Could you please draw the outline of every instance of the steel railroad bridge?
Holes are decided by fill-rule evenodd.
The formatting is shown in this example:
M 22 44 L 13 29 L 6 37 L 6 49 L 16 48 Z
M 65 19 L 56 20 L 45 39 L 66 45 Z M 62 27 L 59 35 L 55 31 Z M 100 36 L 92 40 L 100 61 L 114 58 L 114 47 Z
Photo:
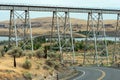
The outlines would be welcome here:
M 120 9 L 109 9 L 95 8 L 86 8 L 72 7 L 64 7 L 60 6 L 62 7 L 58 6 L 47 6 L 33 5 L 18 4 L 0 4 L 0 10 L 16 10 L 23 11 L 27 10 L 32 11 L 42 11 L 51 12 L 56 11 L 61 12 L 65 12 L 80 13 L 87 13 L 91 12 L 96 13 L 111 14 L 119 14 L 120 13 Z
M 54 6 L 37 5 L 23 4 L 0 4 L 0 10 L 9 10 L 10 12 L 10 16 L 9 35 L 9 47 L 12 43 L 12 36 L 16 36 L 15 37 L 16 46 L 20 46 L 19 45 L 18 37 L 23 38 L 24 43 L 22 47 L 25 48 L 26 45 L 28 41 L 27 38 L 31 39 L 31 50 L 33 50 L 33 44 L 32 32 L 30 15 L 30 11 L 48 12 L 52 12 L 53 13 L 51 22 L 52 26 L 50 26 L 51 32 L 51 37 L 50 41 L 52 46 L 53 36 L 53 35 L 57 35 L 58 38 L 56 42 L 58 43 L 58 47 L 61 55 L 61 61 L 62 62 L 64 62 L 66 58 L 64 58 L 62 57 L 64 54 L 62 53 L 70 52 L 72 53 L 70 59 L 71 60 L 75 61 L 75 52 L 74 47 L 75 47 L 73 39 L 73 34 L 70 15 L 69 13 L 87 13 L 88 15 L 86 31 L 87 31 L 86 35 L 86 39 L 85 42 L 86 46 L 84 49 L 83 60 L 83 64 L 87 64 L 87 62 L 91 62 L 90 60 L 94 61 L 93 62 L 93 64 L 97 64 L 98 65 L 100 64 L 102 60 L 106 59 L 107 60 L 106 63 L 108 64 L 111 62 L 109 61 L 110 55 L 109 57 L 110 52 L 108 50 L 108 44 L 105 38 L 106 38 L 106 32 L 104 24 L 104 18 L 103 14 L 115 14 L 117 15 L 116 19 L 115 30 L 116 37 L 115 35 L 115 41 L 113 50 L 112 55 L 112 62 L 115 62 L 116 58 L 114 57 L 120 55 L 120 47 L 119 48 L 120 43 L 119 42 L 120 38 L 119 33 L 120 35 L 120 9 L 111 9 L 93 8 L 88 8 L 72 7 Z M 66 36 L 66 34 L 70 34 L 69 36 L 70 38 L 70 42 Z M 22 23 L 25 24 L 18 27 L 18 25 L 19 23 Z M 101 57 L 100 55 L 104 53 L 105 57 Z M 100 36 L 104 39 L 100 39 L 99 37 Z M 20 13 L 19 12 L 19 11 L 23 12 L 22 14 Z M 91 48 L 90 46 L 92 45 L 93 47 Z M 28 32 L 29 34 L 29 35 L 27 34 Z M 119 40 L 116 39 L 119 38 Z M 91 57 L 89 56 L 90 54 L 91 56 Z M 64 45 L 63 43 L 64 41 Z M 68 44 L 69 42 L 69 46 Z M 90 37 L 91 36 L 93 37 Z

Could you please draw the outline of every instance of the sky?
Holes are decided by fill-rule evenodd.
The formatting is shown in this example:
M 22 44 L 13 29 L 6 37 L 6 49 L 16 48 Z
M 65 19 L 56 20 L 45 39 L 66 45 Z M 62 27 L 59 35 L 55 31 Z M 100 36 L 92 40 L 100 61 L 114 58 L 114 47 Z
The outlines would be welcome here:
M 88 7 L 93 8 L 109 8 L 116 9 L 120 9 L 120 0 L 0 0 L 0 4 L 24 4 L 39 5 L 52 5 L 61 6 L 65 6 L 69 7 L 67 6 L 74 7 L 86 7 L 90 8 Z M 52 16 L 52 13 L 44 13 L 44 14 L 40 12 L 31 12 L 31 18 L 42 17 L 48 17 Z M 4 20 L 9 19 L 9 11 L 0 11 L 0 20 Z M 88 14 L 79 14 L 75 13 L 77 14 L 71 14 L 71 16 L 77 18 L 75 17 L 80 18 L 87 18 L 86 15 Z M 116 15 L 105 15 L 106 20 L 107 19 L 111 19 L 116 18 Z M 83 15 L 86 17 L 81 16 Z
M 115 7 L 119 8 L 120 6 L 119 7 L 120 3 L 120 0 L 0 0 L 0 3 L 17 3 L 32 4 L 43 4 L 56 5 L 71 6 L 78 6 L 93 7 L 108 7 L 117 8 Z

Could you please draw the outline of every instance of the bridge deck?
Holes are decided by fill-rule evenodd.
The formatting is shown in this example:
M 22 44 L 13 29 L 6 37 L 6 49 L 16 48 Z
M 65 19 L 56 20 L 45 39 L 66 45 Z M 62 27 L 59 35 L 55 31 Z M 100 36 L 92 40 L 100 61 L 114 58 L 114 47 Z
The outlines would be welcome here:
M 65 12 L 80 13 L 86 13 L 90 12 L 97 13 L 112 14 L 116 14 L 120 13 L 120 9 L 109 9 L 95 8 L 86 8 L 72 7 L 67 7 L 53 6 L 45 6 L 33 5 L 29 5 L 21 4 L 23 5 L 19 4 L 0 4 L 0 10 L 16 10 L 21 11 L 25 10 L 34 11 L 38 11 L 53 12 L 54 11 Z

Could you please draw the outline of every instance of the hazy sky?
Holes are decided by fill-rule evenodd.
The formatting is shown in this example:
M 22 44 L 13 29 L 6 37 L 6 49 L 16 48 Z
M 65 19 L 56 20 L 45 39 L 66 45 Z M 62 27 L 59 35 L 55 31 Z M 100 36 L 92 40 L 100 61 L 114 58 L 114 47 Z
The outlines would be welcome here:
M 119 8 L 120 6 L 120 0 L 0 0 L 0 3 L 20 3 L 35 4 L 47 4 L 56 5 L 71 6 L 80 6 L 95 7 L 110 7 L 117 8 L 115 7 Z
M 4 4 L 9 3 L 13 4 L 11 3 L 17 4 L 15 3 L 27 4 L 31 4 L 36 5 L 34 4 L 47 5 L 55 5 L 60 6 L 58 5 L 62 6 L 66 6 L 79 7 L 90 7 L 97 8 L 95 7 L 100 8 L 115 8 L 120 9 L 120 0 L 0 0 L 0 4 Z M 36 12 L 38 13 L 34 12 L 32 12 L 31 15 L 32 18 L 37 17 L 41 17 L 50 16 L 53 14 L 51 13 L 47 14 L 49 13 L 43 13 L 45 14 L 41 13 Z M 0 11 L 0 14 L 2 14 L 2 16 L 0 16 L 0 20 L 4 20 L 9 19 L 9 15 L 8 11 Z M 72 17 L 78 17 L 78 15 L 80 19 L 80 17 L 82 18 L 84 18 L 79 15 L 81 14 L 71 14 Z M 113 15 L 109 17 L 105 17 L 108 18 L 113 18 L 117 16 L 114 15 L 113 17 Z

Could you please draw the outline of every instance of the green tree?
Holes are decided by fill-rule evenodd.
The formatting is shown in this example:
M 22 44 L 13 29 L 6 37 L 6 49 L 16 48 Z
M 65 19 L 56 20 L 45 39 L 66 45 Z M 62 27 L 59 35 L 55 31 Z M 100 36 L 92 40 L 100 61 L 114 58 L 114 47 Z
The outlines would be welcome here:
M 22 50 L 21 48 L 17 47 L 14 48 L 8 52 L 9 54 L 13 56 L 14 60 L 14 67 L 16 67 L 16 57 L 18 57 L 22 56 L 23 51 Z

